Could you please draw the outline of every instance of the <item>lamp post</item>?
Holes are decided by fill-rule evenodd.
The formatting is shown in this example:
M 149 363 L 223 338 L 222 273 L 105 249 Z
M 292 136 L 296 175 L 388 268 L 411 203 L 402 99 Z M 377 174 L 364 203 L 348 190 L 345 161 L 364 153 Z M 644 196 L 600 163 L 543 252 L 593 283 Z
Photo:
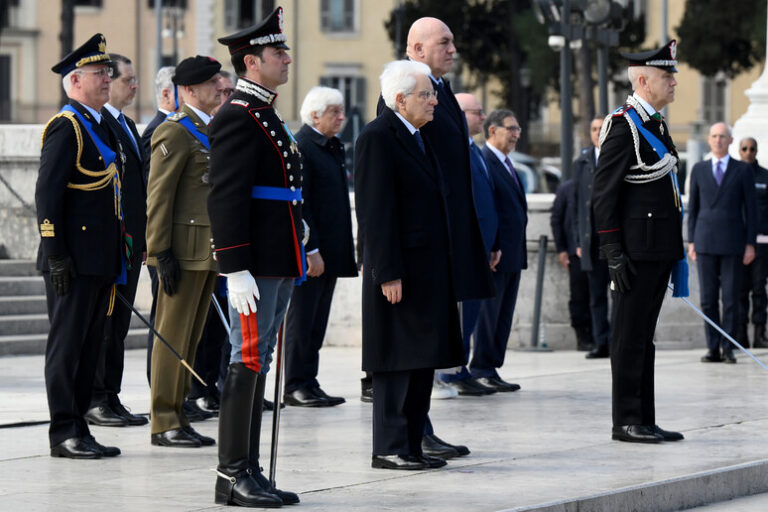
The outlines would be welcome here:
M 571 13 L 571 0 L 563 0 L 560 17 L 561 21 L 561 34 L 565 42 L 560 51 L 560 69 L 561 75 L 560 79 L 561 87 L 560 93 L 561 105 L 561 138 L 560 151 L 562 176 L 565 181 L 571 177 L 571 165 L 573 158 L 573 123 L 572 100 L 573 96 L 571 79 L 572 73 L 572 54 L 570 50 L 570 42 L 572 38 L 572 27 L 569 21 Z

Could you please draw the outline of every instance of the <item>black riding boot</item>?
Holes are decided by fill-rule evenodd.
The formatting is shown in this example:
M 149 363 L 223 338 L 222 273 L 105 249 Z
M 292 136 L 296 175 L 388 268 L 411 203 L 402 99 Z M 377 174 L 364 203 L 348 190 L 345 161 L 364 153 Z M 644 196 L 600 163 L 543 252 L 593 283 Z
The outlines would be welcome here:
M 249 413 L 252 406 L 257 385 L 257 374 L 241 363 L 230 364 L 222 392 L 219 416 L 219 464 L 217 468 L 217 478 L 215 492 L 215 503 L 220 504 L 271 508 L 280 507 L 284 503 L 278 496 L 268 491 L 252 476 L 249 466 L 249 448 L 252 417 Z M 261 406 L 258 411 L 260 424 Z M 261 396 L 264 388 L 262 383 Z
M 272 486 L 269 480 L 262 472 L 263 470 L 259 463 L 260 453 L 260 438 L 262 418 L 262 404 L 264 399 L 266 380 L 266 374 L 259 374 L 256 383 L 250 426 L 249 467 L 253 477 L 263 488 L 276 495 L 282 500 L 283 504 L 296 504 L 300 501 L 298 495 L 292 492 L 283 491 Z

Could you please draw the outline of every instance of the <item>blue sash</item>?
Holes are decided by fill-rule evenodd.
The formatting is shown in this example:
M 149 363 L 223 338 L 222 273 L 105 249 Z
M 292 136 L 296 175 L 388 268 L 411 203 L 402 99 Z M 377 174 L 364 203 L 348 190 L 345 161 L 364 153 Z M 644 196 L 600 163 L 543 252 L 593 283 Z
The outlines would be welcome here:
M 689 297 L 689 291 L 688 282 L 689 274 L 689 270 L 686 257 L 684 257 L 675 263 L 672 269 L 671 276 L 671 280 L 673 284 L 673 297 Z M 663 158 L 669 151 L 663 143 L 652 133 L 643 126 L 640 118 L 634 108 L 629 108 L 626 112 L 644 138 L 651 146 L 660 158 Z M 681 197 L 678 179 L 675 173 L 671 171 L 670 175 L 678 197 Z M 684 206 L 680 198 L 681 214 L 681 223 L 684 216 Z
M 185 127 L 191 135 L 201 142 L 206 149 L 210 150 L 210 145 L 208 137 L 204 133 L 200 132 L 188 116 L 185 116 L 178 120 L 178 123 Z M 174 113 L 168 115 L 174 115 Z

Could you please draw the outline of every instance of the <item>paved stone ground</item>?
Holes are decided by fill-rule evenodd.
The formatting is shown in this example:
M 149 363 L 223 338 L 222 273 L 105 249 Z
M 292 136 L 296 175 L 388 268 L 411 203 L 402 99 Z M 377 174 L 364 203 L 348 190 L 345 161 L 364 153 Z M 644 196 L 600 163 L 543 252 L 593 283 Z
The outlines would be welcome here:
M 663 428 L 684 431 L 684 442 L 658 445 L 635 445 L 610 441 L 610 373 L 608 360 L 586 361 L 582 353 L 563 351 L 551 353 L 509 352 L 501 376 L 522 386 L 521 392 L 433 402 L 431 416 L 439 435 L 450 442 L 468 444 L 473 454 L 450 462 L 446 468 L 427 472 L 392 472 L 370 468 L 370 405 L 359 402 L 360 353 L 358 348 L 330 347 L 322 350 L 320 380 L 328 393 L 346 396 L 347 404 L 328 409 L 286 408 L 282 417 L 278 485 L 300 493 L 302 503 L 295 510 L 409 510 L 483 511 L 536 509 L 538 505 L 612 493 L 625 488 L 768 460 L 768 405 L 765 401 L 768 373 L 742 355 L 737 365 L 705 365 L 698 362 L 702 351 L 657 351 L 657 419 Z M 100 443 L 120 446 L 121 457 L 91 461 L 55 460 L 48 455 L 47 425 L 0 428 L 0 510 L 17 511 L 171 511 L 228 510 L 213 503 L 215 448 L 175 449 L 149 446 L 149 427 L 92 428 Z M 0 425 L 47 420 L 42 356 L 0 357 Z M 147 413 L 149 402 L 142 351 L 128 351 L 122 399 L 134 412 Z M 710 512 L 768 510 L 768 496 L 760 495 L 704 506 Z M 632 508 L 636 510 L 670 510 L 652 488 Z M 203 434 L 217 436 L 216 419 L 194 424 Z M 563 507 L 556 510 L 615 510 L 607 502 L 591 507 Z M 269 453 L 266 433 L 261 453 Z M 708 503 L 693 495 L 690 503 Z M 712 478 L 711 488 L 725 485 Z M 768 359 L 768 350 L 755 352 Z

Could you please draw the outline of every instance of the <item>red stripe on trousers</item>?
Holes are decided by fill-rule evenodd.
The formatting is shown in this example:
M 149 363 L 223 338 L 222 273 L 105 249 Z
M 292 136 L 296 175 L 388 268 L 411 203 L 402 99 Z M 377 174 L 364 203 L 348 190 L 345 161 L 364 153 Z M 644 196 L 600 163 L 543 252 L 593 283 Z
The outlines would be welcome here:
M 240 314 L 241 329 L 242 343 L 241 352 L 244 364 L 253 371 L 258 373 L 261 368 L 259 360 L 258 342 L 259 340 L 257 318 L 257 314 L 254 312 L 248 315 Z

